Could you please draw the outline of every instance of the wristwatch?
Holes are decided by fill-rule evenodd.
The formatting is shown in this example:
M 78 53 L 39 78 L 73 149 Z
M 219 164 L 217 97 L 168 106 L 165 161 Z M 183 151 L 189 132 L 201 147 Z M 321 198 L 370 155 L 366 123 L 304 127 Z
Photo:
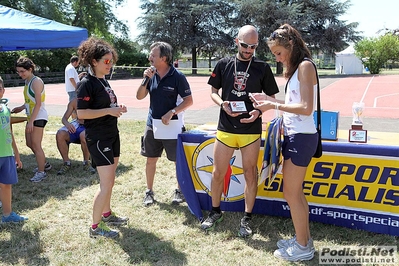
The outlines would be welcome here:
M 177 110 L 173 109 L 171 111 L 173 115 L 176 115 L 176 111 Z

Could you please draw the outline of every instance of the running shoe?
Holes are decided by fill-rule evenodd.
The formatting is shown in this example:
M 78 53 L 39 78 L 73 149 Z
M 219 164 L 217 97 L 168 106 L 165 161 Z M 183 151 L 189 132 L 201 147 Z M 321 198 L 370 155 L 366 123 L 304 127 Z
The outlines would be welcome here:
M 251 218 L 245 216 L 241 219 L 240 224 L 240 230 L 239 228 L 238 236 L 243 237 L 248 237 L 252 235 L 252 230 L 249 225 L 251 220 Z
M 48 162 L 46 162 L 45 167 L 45 169 L 43 170 L 48 171 L 52 169 L 52 168 L 51 164 Z M 33 172 L 36 173 L 38 171 L 38 167 L 34 168 Z
M 92 166 L 90 162 L 91 161 L 86 161 L 83 163 L 83 167 L 84 171 L 89 172 L 91 174 L 95 174 L 96 172 L 96 171 Z
M 183 194 L 180 189 L 176 189 L 174 193 L 174 197 L 172 201 L 172 204 L 179 204 L 184 202 L 185 200 L 185 198 Z
M 11 212 L 10 215 L 6 216 L 3 215 L 2 218 L 2 223 L 18 223 L 23 222 L 29 219 L 26 217 L 21 216 L 15 213 L 16 212 Z
M 64 162 L 60 169 L 57 173 L 57 175 L 63 175 L 68 172 L 71 168 L 71 164 L 69 162 L 69 164 L 66 162 Z
M 281 248 L 277 250 L 274 251 L 274 255 L 275 257 L 289 261 L 295 261 L 293 262 L 299 261 L 310 260 L 314 257 L 314 253 L 315 251 L 313 247 L 308 244 L 306 247 L 301 246 L 296 240 L 292 242 L 291 241 L 289 247 L 287 248 Z
M 208 218 L 201 224 L 201 228 L 206 231 L 209 231 L 214 229 L 215 225 L 223 220 L 223 215 L 222 213 L 218 213 L 213 211 L 212 210 L 209 214 Z
M 107 217 L 102 216 L 102 221 L 110 225 L 114 225 L 117 226 L 122 225 L 126 225 L 128 223 L 129 219 L 128 217 L 120 217 L 115 214 L 115 212 L 111 212 L 111 213 L 112 214 Z
M 47 176 L 46 172 L 36 172 L 34 176 L 30 179 L 30 181 L 36 183 L 40 182 L 46 178 Z
M 154 196 L 154 192 L 152 190 L 148 189 L 147 189 L 145 193 L 145 198 L 144 196 L 143 204 L 146 206 L 148 206 L 154 203 L 155 201 Z
M 96 229 L 92 229 L 92 227 L 90 227 L 89 231 L 89 235 L 91 238 L 104 237 L 110 238 L 114 238 L 119 236 L 119 231 L 110 229 L 103 221 L 101 221 Z

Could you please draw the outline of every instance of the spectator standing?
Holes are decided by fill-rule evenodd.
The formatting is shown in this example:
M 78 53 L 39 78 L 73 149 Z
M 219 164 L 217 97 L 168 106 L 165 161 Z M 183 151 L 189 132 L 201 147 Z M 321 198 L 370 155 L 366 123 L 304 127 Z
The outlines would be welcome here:
M 85 74 L 87 73 L 83 72 L 79 74 L 78 73 L 76 69 L 78 67 L 79 63 L 79 57 L 75 55 L 70 58 L 70 63 L 66 66 L 65 71 L 65 80 L 66 92 L 68 93 L 69 97 L 69 103 L 72 99 L 76 98 L 77 92 L 76 94 L 77 85 L 80 80 Z
M 169 125 L 171 120 L 177 120 L 181 121 L 179 129 L 181 133 L 184 124 L 183 111 L 193 104 L 190 87 L 185 76 L 172 65 L 172 48 L 170 44 L 163 42 L 155 42 L 150 47 L 149 61 L 152 67 L 148 68 L 144 71 L 144 78 L 143 82 L 139 87 L 136 94 L 136 98 L 140 100 L 144 99 L 149 93 L 150 97 L 150 104 L 147 122 L 141 146 L 141 154 L 147 158 L 146 167 L 146 179 L 147 187 L 143 203 L 147 206 L 154 203 L 154 196 L 153 187 L 157 161 L 160 156 L 165 148 L 167 159 L 176 163 L 176 156 L 177 136 L 172 139 L 163 139 L 155 138 L 153 124 L 154 120 L 161 120 L 162 124 Z M 172 203 L 177 204 L 181 203 L 185 200 L 183 195 L 178 186 L 175 190 Z M 175 125 L 179 126 L 179 123 L 174 123 Z

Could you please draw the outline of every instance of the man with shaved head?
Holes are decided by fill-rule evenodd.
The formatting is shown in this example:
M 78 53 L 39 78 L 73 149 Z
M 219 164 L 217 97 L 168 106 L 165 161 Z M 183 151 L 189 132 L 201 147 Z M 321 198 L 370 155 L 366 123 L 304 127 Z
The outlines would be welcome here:
M 249 97 L 250 93 L 264 93 L 273 97 L 279 90 L 269 65 L 265 62 L 256 58 L 254 54 L 258 44 L 258 31 L 253 25 L 245 25 L 239 31 L 235 41 L 238 51 L 234 56 L 221 59 L 215 67 L 208 82 L 211 87 L 211 98 L 220 107 L 220 111 L 213 157 L 213 168 L 211 186 L 212 208 L 207 219 L 201 224 L 201 228 L 207 231 L 214 229 L 216 223 L 223 221 L 223 215 L 220 208 L 222 192 L 228 199 L 228 186 L 233 175 L 240 179 L 240 175 L 232 172 L 232 157 L 235 150 L 240 149 L 242 157 L 242 170 L 245 181 L 244 195 L 245 199 L 245 214 L 241 220 L 238 235 L 245 238 L 253 234 L 250 225 L 252 211 L 255 201 L 257 190 L 257 164 L 260 146 L 262 126 L 262 112 L 254 107 Z M 224 183 L 227 185 L 224 190 Z

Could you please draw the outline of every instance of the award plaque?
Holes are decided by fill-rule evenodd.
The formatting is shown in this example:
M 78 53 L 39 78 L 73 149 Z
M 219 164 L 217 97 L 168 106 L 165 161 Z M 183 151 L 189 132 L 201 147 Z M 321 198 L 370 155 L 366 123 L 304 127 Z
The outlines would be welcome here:
M 350 129 L 349 132 L 349 142 L 367 143 L 367 130 L 362 130 L 364 129 L 358 130 L 354 129 Z
M 245 104 L 245 102 L 243 101 L 230 101 L 229 106 L 230 104 L 230 108 L 233 113 L 246 113 L 247 111 Z
M 354 102 L 352 106 L 352 109 L 353 117 L 351 129 L 349 131 L 349 139 L 348 137 L 349 142 L 353 142 L 366 143 L 367 141 L 367 130 L 363 130 L 363 121 L 362 117 L 364 108 L 364 103 L 362 102 Z

